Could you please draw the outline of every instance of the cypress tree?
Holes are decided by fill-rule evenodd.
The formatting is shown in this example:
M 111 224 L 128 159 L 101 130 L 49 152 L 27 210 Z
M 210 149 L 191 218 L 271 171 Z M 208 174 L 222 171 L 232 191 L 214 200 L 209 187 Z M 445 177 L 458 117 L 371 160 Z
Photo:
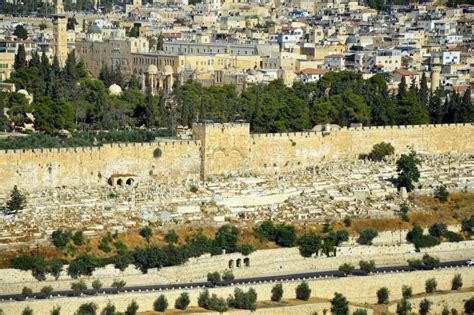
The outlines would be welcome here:
M 15 54 L 15 59 L 14 66 L 15 70 L 18 70 L 27 66 L 26 57 L 26 53 L 25 48 L 23 44 L 20 44 L 18 48 L 18 51 L 16 55 Z
M 443 105 L 441 97 L 441 93 L 438 88 L 435 93 L 431 96 L 430 101 L 428 106 L 429 110 L 431 124 L 432 123 L 438 124 L 443 122 L 443 118 L 444 114 L 443 109 Z
M 4 96 L 1 92 L 0 94 L 0 131 L 2 131 L 6 130 L 7 127 L 7 123 L 6 118 L 4 114 Z
M 30 67 L 39 67 L 40 63 L 40 57 L 37 51 L 36 51 L 32 53 L 32 57 L 29 64 Z
M 44 50 L 41 56 L 40 65 L 41 66 L 39 66 L 42 79 L 45 81 L 47 80 L 50 68 L 48 57 L 47 58 L 46 54 Z
M 407 85 L 406 80 L 404 76 L 402 76 L 400 83 L 398 87 L 398 92 L 397 97 L 398 101 L 400 101 L 406 96 L 407 92 Z
M 474 120 L 474 107 L 472 103 L 471 97 L 471 93 L 470 88 L 465 91 L 465 92 L 462 99 L 461 106 L 462 109 L 464 113 L 463 114 L 464 120 L 461 122 L 473 122 Z
M 422 74 L 422 76 L 420 82 L 420 86 L 419 93 L 420 101 L 421 105 L 425 106 L 427 105 L 429 100 L 430 92 L 428 88 L 427 79 L 424 71 Z

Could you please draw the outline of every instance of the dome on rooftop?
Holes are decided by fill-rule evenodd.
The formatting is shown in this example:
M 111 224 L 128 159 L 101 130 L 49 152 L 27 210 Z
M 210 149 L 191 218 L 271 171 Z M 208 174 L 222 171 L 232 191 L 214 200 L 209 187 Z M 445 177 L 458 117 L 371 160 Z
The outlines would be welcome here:
M 168 66 L 165 66 L 164 73 L 164 75 L 172 75 L 173 73 L 173 69 L 170 65 L 166 65 Z
M 348 44 L 353 44 L 357 43 L 357 39 L 356 36 L 352 35 L 351 35 L 347 37 L 345 42 L 346 46 Z
M 118 96 L 122 94 L 122 89 L 119 85 L 115 84 L 112 84 L 109 88 L 109 93 L 112 95 Z
M 150 66 L 149 64 L 147 71 L 149 74 L 153 74 L 154 75 L 158 73 L 158 69 L 155 65 L 151 64 Z
M 25 89 L 22 89 L 18 90 L 18 93 L 22 94 L 26 96 L 29 96 L 29 94 Z
M 87 28 L 87 33 L 90 34 L 99 34 L 101 33 L 101 29 L 99 27 L 95 22 L 94 24 L 90 25 L 88 29 Z

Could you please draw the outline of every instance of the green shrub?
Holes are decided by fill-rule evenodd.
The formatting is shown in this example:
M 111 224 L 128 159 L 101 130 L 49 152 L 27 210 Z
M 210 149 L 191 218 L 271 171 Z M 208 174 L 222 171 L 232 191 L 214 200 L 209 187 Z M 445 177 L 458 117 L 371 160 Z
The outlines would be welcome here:
M 217 284 L 221 282 L 221 277 L 219 273 L 220 272 L 215 272 L 211 273 L 208 273 L 207 277 L 207 281 L 211 282 L 211 284 L 215 286 Z
M 401 301 L 397 303 L 396 312 L 397 314 L 401 315 L 405 315 L 409 314 L 412 309 L 412 306 L 410 302 L 406 299 L 402 299 Z
M 178 309 L 184 310 L 188 307 L 190 303 L 190 299 L 188 293 L 184 292 L 183 292 L 178 298 L 175 302 L 175 308 Z
M 210 299 L 210 295 L 208 289 L 205 289 L 204 291 L 199 294 L 198 299 L 198 306 L 203 308 L 208 309 Z
M 32 296 L 33 292 L 31 288 L 25 286 L 24 288 L 23 286 L 22 292 L 21 294 L 26 297 L 28 297 Z
M 352 225 L 352 221 L 351 217 L 346 215 L 343 220 L 344 224 L 346 227 L 350 227 Z
M 376 269 L 375 262 L 374 260 L 367 261 L 361 260 L 359 263 L 359 265 L 360 269 L 367 273 L 370 273 L 375 272 Z
M 89 303 L 85 303 L 81 305 L 76 313 L 76 315 L 96 315 L 97 308 L 98 308 L 97 304 L 91 302 Z
M 249 255 L 250 254 L 255 251 L 255 247 L 251 244 L 247 243 L 240 245 L 237 250 L 237 251 L 241 253 L 245 256 Z
M 109 302 L 111 301 L 109 301 L 105 308 L 102 310 L 101 315 L 115 315 L 116 313 L 116 309 L 114 305 Z
M 281 283 L 279 283 L 274 286 L 271 291 L 272 295 L 271 296 L 271 300 L 277 302 L 281 301 L 281 300 L 283 296 L 283 287 Z
M 432 302 L 425 298 L 421 302 L 420 300 L 419 309 L 419 314 L 422 315 L 428 315 L 432 304 Z
M 154 312 L 155 311 L 164 312 L 168 307 L 168 302 L 165 296 L 162 294 L 156 299 L 153 305 Z
M 340 269 L 338 270 L 344 272 L 345 275 L 350 275 L 355 269 L 355 267 L 351 264 L 347 263 L 343 263 L 338 269 Z
M 231 281 L 235 279 L 235 278 L 232 271 L 231 270 L 228 270 L 224 271 L 224 272 L 222 276 L 222 280 L 225 281 Z
M 97 279 L 93 281 L 92 284 L 92 288 L 97 291 L 101 289 L 102 287 L 102 282 L 98 279 Z
M 40 292 L 46 294 L 48 297 L 53 291 L 53 287 L 51 286 L 45 286 L 41 288 Z
M 22 311 L 22 315 L 33 315 L 33 310 L 28 306 Z
M 234 291 L 234 296 L 229 301 L 229 305 L 235 308 L 240 309 L 244 309 L 254 311 L 256 310 L 257 293 L 256 292 L 253 288 L 251 288 L 246 292 L 245 292 L 238 288 L 237 287 Z
M 136 315 L 137 312 L 139 308 L 138 303 L 137 305 L 136 301 L 132 300 L 132 301 L 127 307 L 126 312 L 125 310 L 125 315 Z
M 435 196 L 439 201 L 443 203 L 448 201 L 449 196 L 449 192 L 448 191 L 444 185 L 440 185 L 435 191 Z
M 304 281 L 296 287 L 296 297 L 297 299 L 306 301 L 309 300 L 311 294 L 311 290 L 309 287 L 308 283 L 305 281 Z
M 352 314 L 355 315 L 367 315 L 368 313 L 366 309 L 361 309 L 359 308 L 355 310 Z
M 389 299 L 389 290 L 385 287 L 381 287 L 377 292 L 377 303 L 380 304 L 384 304 L 388 303 Z
M 438 238 L 444 235 L 445 232 L 446 234 L 447 228 L 446 224 L 442 223 L 436 223 L 432 225 L 431 225 L 429 229 L 429 233 L 431 236 L 438 237 Z
M 67 231 L 61 230 L 63 229 L 57 229 L 59 230 L 55 230 L 51 235 L 51 238 L 54 246 L 61 249 L 65 247 L 71 238 L 71 233 Z
M 389 143 L 383 142 L 381 142 L 374 145 L 371 152 L 370 152 L 368 156 L 371 160 L 378 161 L 384 160 L 386 156 L 388 156 L 393 155 L 395 150 L 393 146 Z
M 464 238 L 461 234 L 450 231 L 446 231 L 443 235 L 449 243 L 450 242 L 460 242 L 464 240 Z
M 114 280 L 112 284 L 111 285 L 112 288 L 120 289 L 126 286 L 126 282 L 123 280 Z
M 82 231 L 77 231 L 72 235 L 72 239 L 74 243 L 76 246 L 80 246 L 83 245 L 84 241 L 84 236 Z
M 453 277 L 452 282 L 451 290 L 458 290 L 462 288 L 463 284 L 463 282 L 461 274 L 457 274 Z
M 77 282 L 75 282 L 71 283 L 71 288 L 76 294 L 80 294 L 83 291 L 87 290 L 87 286 L 84 280 L 82 279 L 81 279 Z
M 439 266 L 440 261 L 439 260 L 437 257 L 434 257 L 427 254 L 424 254 L 422 258 L 422 262 L 425 269 L 433 269 Z
M 190 188 L 190 192 L 195 193 L 197 193 L 199 189 L 196 185 L 191 185 Z
M 464 307 L 464 312 L 467 314 L 474 314 L 474 297 L 471 297 L 470 299 L 465 302 Z
M 402 295 L 404 299 L 409 299 L 412 295 L 412 287 L 404 285 L 402 287 Z
M 429 278 L 425 283 L 425 289 L 426 293 L 432 293 L 436 291 L 437 287 L 437 281 L 433 278 Z
M 371 245 L 374 238 L 378 236 L 378 231 L 372 228 L 368 228 L 364 230 L 360 233 L 360 235 L 358 241 L 361 244 Z
M 345 315 L 349 314 L 349 310 L 348 303 L 347 299 L 341 294 L 337 292 L 336 292 L 333 299 L 329 302 L 331 302 L 331 313 L 335 315 Z

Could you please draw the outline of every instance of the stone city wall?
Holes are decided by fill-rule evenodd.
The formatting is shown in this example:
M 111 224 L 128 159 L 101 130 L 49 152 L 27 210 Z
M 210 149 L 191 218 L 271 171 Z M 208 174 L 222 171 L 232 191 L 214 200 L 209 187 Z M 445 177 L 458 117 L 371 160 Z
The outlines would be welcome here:
M 463 275 L 464 287 L 474 287 L 474 274 L 469 267 L 446 269 L 441 272 L 438 270 L 409 272 L 398 275 L 390 274 L 380 274 L 362 277 L 352 277 L 312 280 L 308 281 L 314 297 L 329 299 L 333 297 L 335 292 L 343 293 L 350 302 L 359 303 L 376 303 L 376 291 L 382 287 L 386 287 L 391 291 L 390 300 L 401 298 L 401 286 L 406 285 L 412 286 L 414 294 L 424 292 L 425 281 L 430 278 L 435 278 L 438 284 L 438 290 L 450 290 L 453 276 L 459 273 Z M 146 292 L 133 292 L 115 295 L 88 296 L 68 298 L 54 298 L 43 300 L 10 301 L 0 302 L 0 306 L 7 315 L 19 314 L 27 306 L 33 309 L 34 314 L 48 314 L 51 309 L 58 305 L 62 307 L 61 314 L 67 315 L 72 314 L 84 303 L 91 302 L 97 303 L 101 311 L 109 301 L 116 306 L 118 311 L 123 311 L 133 299 L 140 305 L 139 311 L 152 310 L 154 300 L 162 293 L 167 297 L 171 309 L 177 297 L 184 291 L 188 292 L 191 300 L 190 306 L 196 306 L 198 296 L 202 289 L 189 289 L 183 288 L 178 290 Z M 270 300 L 272 288 L 276 282 L 267 282 L 248 285 L 238 285 L 241 289 L 246 290 L 251 287 L 255 288 L 259 301 Z M 294 299 L 296 286 L 302 281 L 283 282 L 284 294 L 283 299 Z M 234 287 L 220 287 L 210 290 L 210 294 L 214 293 L 221 297 L 226 298 L 234 292 Z M 305 311 L 300 314 L 312 314 Z
M 449 152 L 466 153 L 474 153 L 474 126 L 469 124 L 398 126 L 376 127 L 348 128 L 335 129 L 328 133 L 318 132 L 287 133 L 281 134 L 260 134 L 252 135 L 252 144 L 250 158 L 250 168 L 257 172 L 284 172 L 288 170 L 299 169 L 314 165 L 317 161 L 347 158 L 356 158 L 362 154 L 368 154 L 372 149 L 373 145 L 382 142 L 388 142 L 393 145 L 397 154 L 408 151 L 408 147 L 413 147 L 417 152 L 430 153 L 445 153 Z
M 147 180 L 154 178 L 159 181 L 170 182 L 178 179 L 199 178 L 200 160 L 200 143 L 195 141 L 163 141 L 155 143 L 125 144 L 110 144 L 99 147 L 90 147 L 51 149 L 17 150 L 0 151 L 0 173 L 3 179 L 0 191 L 9 191 L 14 184 L 23 189 L 32 189 L 51 188 L 61 186 L 99 185 L 106 185 L 108 180 L 115 175 L 123 178 L 123 185 L 129 177 L 136 181 Z
M 410 145 L 420 152 L 431 153 L 445 153 L 449 152 L 474 153 L 474 125 L 466 124 L 347 128 L 334 129 L 329 132 L 310 132 L 279 134 L 267 134 L 251 135 L 249 124 L 194 124 L 193 129 L 193 141 L 160 141 L 156 143 L 136 144 L 114 144 L 90 148 L 47 149 L 39 150 L 11 150 L 0 152 L 0 174 L 3 180 L 0 192 L 9 191 L 14 184 L 26 189 L 38 189 L 62 186 L 97 185 L 104 185 L 113 174 L 135 175 L 139 181 L 155 179 L 161 182 L 180 181 L 192 178 L 230 174 L 287 172 L 317 165 L 318 161 L 342 158 L 356 158 L 360 155 L 369 153 L 373 145 L 383 141 L 392 143 L 398 153 L 406 151 Z M 159 147 L 162 155 L 157 157 L 155 153 Z

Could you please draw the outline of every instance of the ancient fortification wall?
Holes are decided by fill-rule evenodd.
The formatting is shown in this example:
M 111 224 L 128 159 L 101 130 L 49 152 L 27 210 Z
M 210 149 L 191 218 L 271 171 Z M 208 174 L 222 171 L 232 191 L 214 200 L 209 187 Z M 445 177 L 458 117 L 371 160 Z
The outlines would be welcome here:
M 317 161 L 344 158 L 356 158 L 360 155 L 369 153 L 374 145 L 383 141 L 389 142 L 395 147 L 396 153 L 407 152 L 409 147 L 413 147 L 417 152 L 430 153 L 436 153 L 457 152 L 470 153 L 474 152 L 474 126 L 470 124 L 453 124 L 449 125 L 392 126 L 386 127 L 366 127 L 354 129 L 348 128 L 342 128 L 338 130 L 334 130 L 329 133 L 317 132 L 290 133 L 284 134 L 264 134 L 252 136 L 251 161 L 251 170 L 258 172 L 278 171 L 282 172 L 314 165 Z
M 368 127 L 353 129 L 344 128 L 327 132 L 305 132 L 299 133 L 250 135 L 249 124 L 194 124 L 193 129 L 193 141 L 165 141 L 149 144 L 116 144 L 90 148 L 30 150 L 12 150 L 0 152 L 0 174 L 3 181 L 0 191 L 9 191 L 14 184 L 26 189 L 39 189 L 47 187 L 86 185 L 105 185 L 112 175 L 134 175 L 139 181 L 155 179 L 161 182 L 181 181 L 186 179 L 226 174 L 251 173 L 285 172 L 316 165 L 319 161 L 343 158 L 356 158 L 361 154 L 367 154 L 374 144 L 384 141 L 392 143 L 398 153 L 407 151 L 410 145 L 419 152 L 432 153 L 455 152 L 474 153 L 474 124 L 433 125 L 382 127 Z

